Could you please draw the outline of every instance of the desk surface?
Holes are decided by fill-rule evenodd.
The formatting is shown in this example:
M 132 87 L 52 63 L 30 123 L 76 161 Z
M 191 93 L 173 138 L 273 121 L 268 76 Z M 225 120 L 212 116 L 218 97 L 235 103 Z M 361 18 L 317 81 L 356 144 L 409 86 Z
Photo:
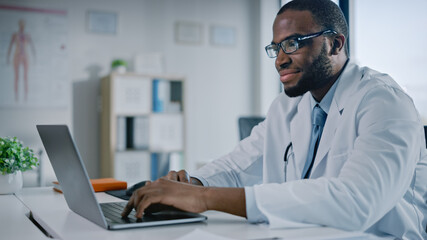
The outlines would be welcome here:
M 285 239 L 342 239 L 348 236 L 355 236 L 355 234 L 336 229 L 324 227 L 296 229 L 271 229 L 264 225 L 249 224 L 244 218 L 239 217 L 215 211 L 210 211 L 202 213 L 208 217 L 207 222 L 154 227 L 110 231 L 102 228 L 71 211 L 68 207 L 62 194 L 53 191 L 51 187 L 43 188 L 25 188 L 14 195 L 0 195 L 0 230 L 4 239 L 49 239 L 31 222 L 27 216 L 31 210 L 35 220 L 54 238 L 59 239 L 100 239 L 104 240 L 111 239 L 156 239 L 165 240 L 178 238 L 198 229 L 218 235 L 235 239 L 256 239 L 274 237 L 279 237 Z M 103 193 L 96 193 L 99 202 L 121 201 L 119 199 Z

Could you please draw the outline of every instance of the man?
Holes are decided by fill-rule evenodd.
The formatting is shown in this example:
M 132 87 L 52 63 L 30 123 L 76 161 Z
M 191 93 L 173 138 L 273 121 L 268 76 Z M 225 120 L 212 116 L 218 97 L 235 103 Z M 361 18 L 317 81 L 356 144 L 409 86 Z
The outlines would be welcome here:
M 419 116 L 410 97 L 387 75 L 349 63 L 346 49 L 347 25 L 338 6 L 328 0 L 295 0 L 282 7 L 273 23 L 273 41 L 266 48 L 268 56 L 277 58 L 275 64 L 286 93 L 280 94 L 271 105 L 265 121 L 255 127 L 249 137 L 241 141 L 234 151 L 200 169 L 190 178 L 185 171 L 170 172 L 167 177 L 148 184 L 135 192 L 123 214 L 127 216 L 132 208 L 136 208 L 138 217 L 142 216 L 144 209 L 153 203 L 162 203 L 193 212 L 202 212 L 206 210 L 218 210 L 245 217 L 251 222 L 268 222 L 271 227 L 303 227 L 321 225 L 407 239 L 426 239 L 427 209 L 426 205 L 427 163 L 424 134 Z

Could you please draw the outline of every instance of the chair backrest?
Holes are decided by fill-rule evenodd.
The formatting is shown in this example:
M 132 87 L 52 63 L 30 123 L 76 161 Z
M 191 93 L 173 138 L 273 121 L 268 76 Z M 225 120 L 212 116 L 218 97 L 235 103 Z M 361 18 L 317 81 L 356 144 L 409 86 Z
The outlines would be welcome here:
M 252 128 L 265 119 L 264 117 L 256 116 L 252 116 L 248 117 L 240 117 L 238 120 L 239 131 L 240 139 L 241 140 L 249 136 L 251 132 Z
M 427 127 L 425 124 L 424 129 L 424 130 L 426 141 L 426 149 L 427 147 Z
M 424 129 L 424 130 L 426 141 L 426 149 L 427 147 L 427 127 L 425 124 Z M 427 231 L 427 224 L 426 226 L 426 233 Z M 427 199 L 426 202 L 427 204 Z

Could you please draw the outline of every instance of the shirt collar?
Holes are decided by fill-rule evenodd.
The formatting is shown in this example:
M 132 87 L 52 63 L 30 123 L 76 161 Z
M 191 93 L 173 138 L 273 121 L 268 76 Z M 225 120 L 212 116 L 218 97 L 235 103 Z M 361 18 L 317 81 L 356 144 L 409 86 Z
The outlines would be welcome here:
M 311 98 L 310 96 L 311 109 L 313 109 L 317 103 L 319 105 L 323 111 L 327 114 L 329 113 L 329 111 L 332 101 L 334 94 L 341 76 L 340 76 L 331 87 L 323 98 L 320 103 L 317 102 L 311 94 L 310 93 Z

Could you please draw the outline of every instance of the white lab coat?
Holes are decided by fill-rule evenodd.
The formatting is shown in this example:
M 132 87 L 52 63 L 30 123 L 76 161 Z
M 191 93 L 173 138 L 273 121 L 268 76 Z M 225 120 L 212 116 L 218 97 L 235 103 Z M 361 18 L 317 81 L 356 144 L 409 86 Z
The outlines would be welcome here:
M 406 239 L 426 239 L 427 208 L 426 204 L 427 188 L 427 159 L 424 133 L 420 118 L 410 97 L 387 75 L 349 63 L 341 75 L 330 108 L 309 180 L 301 180 L 301 174 L 306 160 L 311 131 L 310 92 L 300 97 L 290 98 L 282 93 L 275 99 L 270 108 L 265 121 L 254 128 L 250 136 L 242 141 L 232 152 L 196 171 L 193 175 L 211 186 L 244 187 L 252 187 L 257 208 L 268 220 L 271 228 L 322 225 L 349 230 L 364 231 L 380 235 L 390 235 Z M 285 172 L 284 151 L 291 141 L 293 146 L 289 152 L 285 183 Z

